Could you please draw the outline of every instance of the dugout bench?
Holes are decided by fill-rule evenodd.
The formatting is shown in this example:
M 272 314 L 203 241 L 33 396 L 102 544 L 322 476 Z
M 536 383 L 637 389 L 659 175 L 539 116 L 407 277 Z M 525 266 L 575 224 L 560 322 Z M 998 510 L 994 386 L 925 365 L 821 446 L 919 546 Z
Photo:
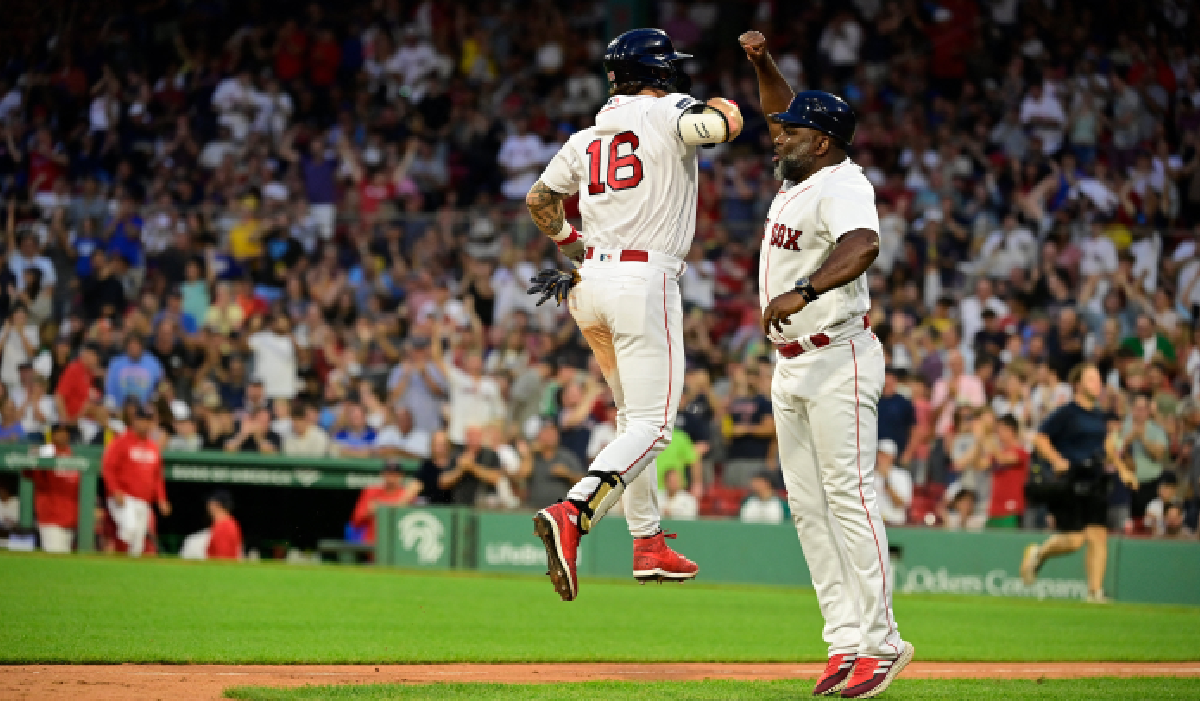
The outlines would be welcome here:
M 168 483 L 202 483 L 220 487 L 251 486 L 290 489 L 327 489 L 356 491 L 377 483 L 384 461 L 379 459 L 296 457 L 215 451 L 165 451 L 163 455 L 165 479 Z M 39 452 L 39 444 L 11 444 L 0 447 L 0 470 L 20 474 L 18 493 L 21 507 L 19 524 L 23 528 L 32 528 L 35 522 L 33 482 L 21 474 L 27 470 L 50 469 L 78 471 L 81 475 L 76 549 L 80 553 L 94 552 L 95 506 L 98 493 L 103 449 L 95 446 L 72 446 L 72 456 L 44 457 Z M 353 560 L 365 547 L 343 541 L 321 541 L 324 545 L 336 552 L 340 561 Z M 405 472 L 411 474 L 419 466 L 416 461 L 402 460 L 398 463 Z

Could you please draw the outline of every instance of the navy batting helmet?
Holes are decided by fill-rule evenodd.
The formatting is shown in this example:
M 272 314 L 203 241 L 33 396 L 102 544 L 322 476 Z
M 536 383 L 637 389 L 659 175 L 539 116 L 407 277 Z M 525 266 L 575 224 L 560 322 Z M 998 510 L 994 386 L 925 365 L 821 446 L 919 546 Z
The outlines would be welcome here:
M 843 99 L 823 91 L 805 91 L 796 94 L 785 112 L 771 114 L 770 119 L 778 124 L 807 127 L 825 133 L 836 141 L 844 148 L 852 143 L 856 128 L 856 117 L 854 111 Z
M 641 28 L 626 32 L 616 38 L 608 45 L 604 59 L 604 65 L 611 84 L 635 83 L 672 92 L 686 92 L 690 87 L 690 79 L 676 63 L 692 56 L 676 52 L 669 36 L 661 29 Z

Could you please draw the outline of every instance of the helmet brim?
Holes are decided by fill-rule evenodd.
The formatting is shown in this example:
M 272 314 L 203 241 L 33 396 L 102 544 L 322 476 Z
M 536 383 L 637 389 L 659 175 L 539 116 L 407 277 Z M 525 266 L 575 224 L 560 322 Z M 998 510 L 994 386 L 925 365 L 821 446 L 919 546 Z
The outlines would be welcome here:
M 769 113 L 768 120 L 771 122 L 783 125 L 794 126 L 802 126 L 816 129 L 821 131 L 810 122 L 796 117 L 788 112 Z
M 828 130 L 808 120 L 802 118 L 798 118 L 788 112 L 771 113 L 767 117 L 770 122 L 785 126 L 800 127 L 808 128 L 826 135 L 843 148 L 847 148 L 849 144 L 845 142 L 839 137 Z

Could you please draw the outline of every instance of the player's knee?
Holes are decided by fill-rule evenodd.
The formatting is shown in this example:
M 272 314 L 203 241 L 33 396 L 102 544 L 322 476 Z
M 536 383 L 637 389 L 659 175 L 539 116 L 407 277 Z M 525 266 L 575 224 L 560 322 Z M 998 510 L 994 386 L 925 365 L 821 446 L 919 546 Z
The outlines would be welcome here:
M 626 433 L 630 435 L 637 436 L 648 445 L 647 455 L 654 456 L 662 452 L 671 441 L 672 435 L 672 427 L 646 421 L 630 420 L 628 423 Z
M 825 479 L 823 484 L 826 497 L 830 502 L 847 502 L 851 501 L 857 504 L 862 501 L 863 494 L 860 490 L 862 486 L 856 477 L 847 476 L 840 479 Z
M 673 426 L 660 426 L 658 432 L 658 444 L 659 450 L 664 449 L 671 442 L 673 434 Z

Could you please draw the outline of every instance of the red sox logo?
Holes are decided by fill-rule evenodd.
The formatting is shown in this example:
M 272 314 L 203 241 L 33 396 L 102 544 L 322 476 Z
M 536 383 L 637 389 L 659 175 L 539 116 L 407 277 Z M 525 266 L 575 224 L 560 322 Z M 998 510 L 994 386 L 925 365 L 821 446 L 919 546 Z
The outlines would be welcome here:
M 129 449 L 129 458 L 133 461 L 138 463 L 149 464 L 157 463 L 159 459 L 159 455 L 157 450 L 136 446 Z
M 768 225 L 771 231 L 770 240 L 770 246 L 792 251 L 800 251 L 799 240 L 802 235 L 802 231 L 785 226 L 779 223 L 771 225 L 768 220 Z

